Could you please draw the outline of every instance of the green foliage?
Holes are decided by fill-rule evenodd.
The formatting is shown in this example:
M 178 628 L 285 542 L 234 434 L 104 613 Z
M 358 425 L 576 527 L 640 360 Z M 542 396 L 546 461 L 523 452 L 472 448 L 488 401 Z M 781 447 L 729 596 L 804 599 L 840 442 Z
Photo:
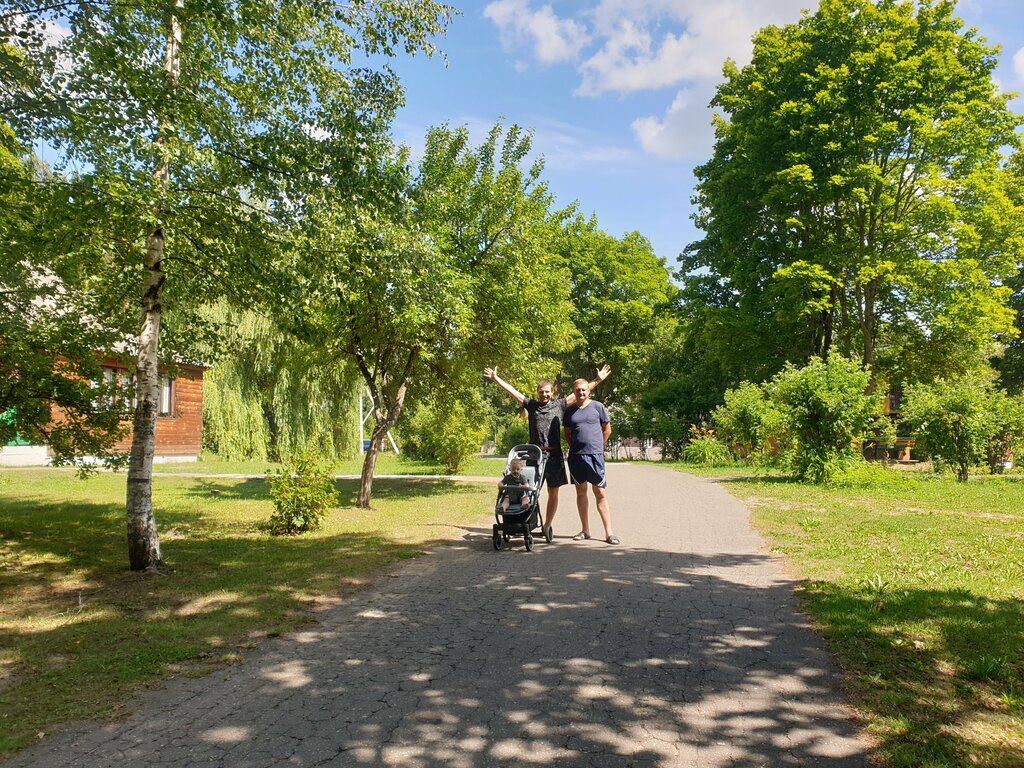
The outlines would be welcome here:
M 728 463 L 730 458 L 728 447 L 719 440 L 713 430 L 704 425 L 692 425 L 689 430 L 689 437 L 683 452 L 683 459 L 689 463 L 715 466 Z
M 398 177 L 403 189 L 391 210 L 359 220 L 357 230 L 342 208 L 331 227 L 321 233 L 331 254 L 313 264 L 303 258 L 300 265 L 306 276 L 293 304 L 281 311 L 317 344 L 353 361 L 375 402 L 373 434 L 380 436 L 397 424 L 410 391 L 421 398 L 443 386 L 450 392 L 464 392 L 476 385 L 484 365 L 501 365 L 515 370 L 535 363 L 544 350 L 563 347 L 571 333 L 567 308 L 567 281 L 549 251 L 551 195 L 541 178 L 542 165 L 528 162 L 532 138 L 518 126 L 495 126 L 480 147 L 470 144 L 468 129 L 435 128 L 428 132 L 424 154 L 414 175 L 407 176 L 405 158 L 388 165 L 388 172 Z M 364 468 L 362 505 L 369 506 L 374 453 L 370 451 Z M 461 451 L 452 449 L 446 451 L 452 458 Z
M 946 465 L 953 467 L 958 480 L 966 482 L 973 467 L 987 461 L 992 471 L 1001 471 L 1003 462 L 1024 444 L 1024 400 L 995 389 L 991 382 L 980 376 L 965 376 L 954 379 L 941 379 L 930 385 L 919 384 L 907 388 L 901 412 L 902 418 L 911 428 L 921 454 L 934 460 L 937 470 Z
M 463 469 L 470 458 L 479 452 L 486 429 L 484 421 L 482 404 L 469 395 L 460 398 L 442 399 L 433 399 L 419 405 L 407 420 L 401 431 L 403 450 L 415 459 L 432 460 L 440 463 L 446 474 L 457 474 Z
M 529 425 L 522 419 L 517 417 L 506 425 L 499 434 L 497 444 L 498 452 L 503 455 L 507 455 L 511 450 L 515 446 L 529 443 Z
M 275 474 L 268 475 L 269 493 L 275 509 L 269 520 L 269 530 L 276 535 L 293 535 L 319 529 L 328 509 L 339 502 L 331 465 L 315 453 L 307 452 L 296 459 L 286 462 L 284 467 Z
M 229 461 L 271 458 L 297 458 L 311 449 L 336 460 L 353 456 L 358 451 L 358 381 L 350 364 L 279 330 L 270 320 L 252 311 L 236 310 L 223 303 L 204 308 L 204 318 L 213 324 L 218 334 L 203 356 L 218 361 L 204 378 L 204 448 Z
M 784 414 L 790 437 L 794 441 L 793 468 L 798 477 L 816 482 L 827 482 L 858 457 L 858 439 L 865 435 L 874 421 L 881 417 L 881 399 L 874 395 L 865 394 L 870 380 L 870 372 L 857 362 L 832 354 L 825 360 L 814 358 L 801 369 L 790 364 L 772 380 L 769 391 Z
M 1013 332 L 1007 278 L 1015 271 L 1021 250 L 1021 203 L 1009 194 L 1002 148 L 1020 143 L 1015 130 L 1022 120 L 1007 107 L 1010 97 L 992 80 L 998 52 L 953 15 L 956 4 L 827 0 L 795 24 L 764 28 L 755 36 L 752 63 L 740 69 L 730 61 L 713 103 L 725 113 L 717 122 L 714 155 L 697 170 L 697 222 L 706 235 L 687 249 L 682 262 L 686 311 L 692 320 L 696 370 L 724 372 L 726 379 L 764 381 L 787 363 L 796 364 L 835 351 L 865 363 L 879 379 L 903 383 L 976 368 Z
M 572 347 L 561 356 L 563 372 L 568 380 L 563 386 L 580 376 L 590 379 L 594 369 L 604 364 L 612 365 L 614 377 L 601 388 L 600 397 L 607 403 L 629 402 L 638 398 L 644 391 L 644 357 L 676 293 L 664 260 L 655 254 L 649 242 L 635 231 L 616 238 L 599 229 L 596 218 L 586 219 L 576 214 L 562 224 L 556 234 L 554 247 L 569 281 L 573 323 L 578 336 Z
M 993 390 L 990 396 L 988 434 L 986 440 L 986 458 L 990 471 L 994 474 L 1001 474 L 1007 464 L 1013 461 L 1015 456 L 1024 455 L 1024 395 L 1011 396 L 1000 390 Z
M 109 464 L 119 464 L 121 457 L 114 451 L 115 443 L 124 436 L 131 397 L 120 381 L 104 382 L 101 364 L 103 357 L 120 357 L 113 351 L 120 339 L 116 329 L 95 321 L 97 305 L 82 276 L 72 269 L 56 272 L 37 258 L 34 231 L 45 218 L 46 192 L 37 191 L 37 182 L 49 179 L 44 170 L 36 167 L 7 124 L 0 121 L 0 264 L 0 382 L 0 446 L 13 441 L 49 446 L 54 464 L 74 464 L 83 456 L 97 457 Z
M 888 487 L 906 492 L 912 492 L 918 483 L 910 472 L 890 468 L 879 462 L 869 462 L 858 457 L 845 465 L 840 471 L 829 478 L 827 484 L 830 488 L 873 489 Z
M 778 447 L 783 429 L 784 416 L 766 395 L 763 387 L 744 381 L 739 387 L 727 390 L 724 397 L 725 403 L 712 411 L 712 418 L 720 436 L 740 458 L 748 458 L 768 452 Z

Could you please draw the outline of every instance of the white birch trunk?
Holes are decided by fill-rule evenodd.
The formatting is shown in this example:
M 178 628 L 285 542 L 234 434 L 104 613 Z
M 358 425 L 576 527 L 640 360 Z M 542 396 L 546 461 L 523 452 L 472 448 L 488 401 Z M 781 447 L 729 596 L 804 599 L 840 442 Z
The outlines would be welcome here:
M 166 237 L 159 223 L 147 235 L 145 259 L 146 274 L 142 299 L 142 320 L 138 347 L 136 373 L 136 406 L 133 423 L 133 436 L 129 461 L 126 505 L 129 560 L 131 570 L 157 570 L 163 561 L 152 502 L 152 467 L 155 450 L 156 425 L 159 408 L 160 378 L 158 370 L 159 344 L 164 278 L 162 267 Z M 180 73 L 180 52 L 182 33 L 179 15 L 173 13 L 168 21 L 164 67 L 165 87 L 169 94 L 176 91 Z M 153 173 L 157 186 L 169 187 L 170 162 L 165 151 L 159 151 Z M 155 140 L 158 150 L 164 150 L 172 118 L 166 114 L 161 117 L 160 129 Z M 158 223 L 163 217 L 163 210 L 154 211 Z M 183 0 L 176 0 L 175 8 L 183 8 Z

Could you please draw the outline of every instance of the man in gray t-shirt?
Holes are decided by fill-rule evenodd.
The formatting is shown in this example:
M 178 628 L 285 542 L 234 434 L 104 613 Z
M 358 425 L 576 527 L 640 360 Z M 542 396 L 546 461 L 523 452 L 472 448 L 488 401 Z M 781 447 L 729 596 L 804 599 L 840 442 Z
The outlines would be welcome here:
M 548 489 L 544 527 L 550 527 L 558 507 L 559 487 L 568 484 L 561 441 L 562 419 L 566 409 L 577 401 L 575 393 L 566 398 L 554 398 L 552 384 L 548 381 L 538 381 L 536 399 L 529 398 L 499 377 L 495 368 L 484 368 L 484 377 L 493 381 L 514 399 L 527 414 L 530 432 L 530 443 L 541 447 L 548 454 L 544 481 Z M 589 391 L 605 380 L 611 374 L 611 368 L 606 365 L 598 370 L 596 380 L 585 383 Z
M 598 511 L 605 529 L 605 541 L 610 544 L 620 544 L 619 540 L 613 533 L 606 489 L 607 485 L 604 457 L 604 447 L 611 433 L 610 417 L 603 404 L 590 399 L 586 380 L 578 379 L 574 384 L 575 404 L 566 409 L 563 420 L 564 428 L 569 448 L 568 462 L 572 480 L 576 488 L 577 506 L 583 529 L 574 539 L 582 540 L 591 538 L 589 526 L 589 502 L 587 492 L 588 484 L 592 487 Z

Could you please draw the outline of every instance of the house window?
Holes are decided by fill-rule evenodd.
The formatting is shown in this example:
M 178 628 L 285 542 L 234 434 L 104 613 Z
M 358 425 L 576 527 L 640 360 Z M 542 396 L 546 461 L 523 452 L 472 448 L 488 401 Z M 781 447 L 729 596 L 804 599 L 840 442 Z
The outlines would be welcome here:
M 173 413 L 173 404 L 174 380 L 167 376 L 163 376 L 160 381 L 159 412 L 159 416 L 171 416 Z

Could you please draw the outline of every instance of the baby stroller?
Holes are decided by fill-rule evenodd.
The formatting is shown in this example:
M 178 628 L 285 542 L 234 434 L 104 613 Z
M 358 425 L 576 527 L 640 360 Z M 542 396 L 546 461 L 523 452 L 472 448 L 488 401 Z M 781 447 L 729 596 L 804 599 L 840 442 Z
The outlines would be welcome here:
M 527 551 L 533 551 L 534 540 L 533 531 L 540 526 L 546 542 L 551 544 L 553 537 L 552 527 L 542 527 L 540 515 L 540 490 L 543 485 L 547 458 L 539 446 L 526 444 L 514 446 L 508 454 L 505 470 L 506 480 L 510 473 L 510 465 L 513 459 L 521 459 L 524 463 L 522 474 L 526 484 L 522 486 L 507 485 L 504 479 L 500 485 L 495 506 L 495 520 L 492 537 L 494 549 L 499 550 L 508 543 L 512 536 L 522 535 Z M 520 504 L 511 503 L 504 514 L 501 509 L 501 501 L 507 488 L 526 488 Z

